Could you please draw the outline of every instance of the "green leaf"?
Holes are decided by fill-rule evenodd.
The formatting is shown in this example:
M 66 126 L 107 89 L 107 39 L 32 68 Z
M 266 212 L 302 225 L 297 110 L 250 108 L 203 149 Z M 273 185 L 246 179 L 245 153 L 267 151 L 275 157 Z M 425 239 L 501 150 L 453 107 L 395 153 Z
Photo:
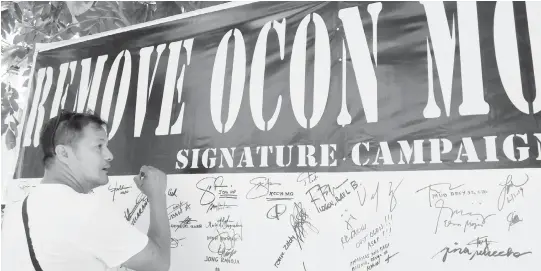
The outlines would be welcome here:
M 12 100 L 10 103 L 12 109 L 16 112 L 19 110 L 19 107 L 16 101 Z
M 24 41 L 26 37 L 27 36 L 23 34 L 21 35 L 16 35 L 13 40 L 13 42 L 14 44 L 18 44 Z
M 51 5 L 45 5 L 41 14 L 41 17 L 44 18 L 50 18 L 51 14 L 50 15 L 51 11 Z
M 3 134 L 7 131 L 8 127 L 8 125 L 3 123 L 1 125 L 1 134 Z
M 2 122 L 0 123 L 3 123 L 5 118 L 6 118 L 9 112 L 10 107 L 8 106 L 10 105 L 6 105 L 2 104 L 1 106 L 1 110 Z
M 23 11 L 28 9 L 32 9 L 32 2 L 28 1 L 22 1 L 18 2 L 19 7 L 23 10 Z
M 11 98 L 14 99 L 18 99 L 19 97 L 19 95 L 16 89 L 12 88 Z
M 18 3 L 14 3 L 14 10 L 16 15 L 15 17 L 19 22 L 22 21 L 23 17 L 23 14 L 21 8 L 20 8 Z
M 65 2 L 68 7 L 69 11 L 75 16 L 81 15 L 90 9 L 94 3 L 94 1 L 79 1 L 77 2 L 67 1 Z
M 3 98 L 5 94 L 6 94 L 8 86 L 6 83 L 2 82 L 1 83 L 1 95 Z
M 16 144 L 16 138 L 15 133 L 11 130 L 8 129 L 6 135 L 6 145 L 9 151 L 10 150 L 14 148 L 15 148 Z
M 1 100 L 2 108 L 2 113 L 8 112 L 10 108 L 11 108 L 9 104 L 9 100 L 6 97 L 2 97 L 2 102 Z
M 14 131 L 15 136 L 17 136 L 17 124 L 14 122 L 9 122 L 9 125 L 10 129 Z
M 66 26 L 72 23 L 74 18 L 67 7 L 65 6 L 63 6 L 57 16 L 57 17 L 56 21 Z

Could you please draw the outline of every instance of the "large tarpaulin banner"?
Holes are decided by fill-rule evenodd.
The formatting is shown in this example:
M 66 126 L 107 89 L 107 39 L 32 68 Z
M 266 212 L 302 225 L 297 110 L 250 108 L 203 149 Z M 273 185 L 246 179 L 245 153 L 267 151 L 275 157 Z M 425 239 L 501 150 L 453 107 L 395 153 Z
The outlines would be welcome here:
M 95 112 L 109 123 L 109 147 L 114 155 L 108 184 L 92 191 L 98 197 L 114 203 L 119 215 L 144 232 L 149 224 L 148 199 L 137 189 L 132 179 L 144 163 L 155 166 L 168 173 L 167 210 L 171 231 L 171 270 L 313 270 L 462 270 L 508 270 L 537 271 L 539 266 L 541 215 L 537 207 L 541 196 L 541 80 L 541 16 L 541 4 L 531 2 L 260 2 L 252 3 L 233 3 L 79 40 L 41 46 L 36 54 L 32 93 L 29 98 L 16 177 L 21 179 L 11 183 L 10 203 L 21 199 L 38 183 L 43 173 L 38 134 L 45 121 L 57 115 L 60 109 Z
M 206 172 L 381 171 L 539 167 L 541 100 L 539 74 L 541 70 L 540 19 L 532 14 L 536 3 L 414 2 L 260 2 L 212 12 L 182 20 L 174 20 L 41 51 L 37 55 L 32 92 L 22 140 L 23 148 L 18 171 L 18 177 L 40 177 L 43 172 L 38 145 L 39 132 L 45 120 L 55 116 L 61 108 L 83 112 L 90 109 L 109 122 L 110 147 L 115 156 L 110 175 L 135 174 L 143 163 L 151 162 L 168 173 Z

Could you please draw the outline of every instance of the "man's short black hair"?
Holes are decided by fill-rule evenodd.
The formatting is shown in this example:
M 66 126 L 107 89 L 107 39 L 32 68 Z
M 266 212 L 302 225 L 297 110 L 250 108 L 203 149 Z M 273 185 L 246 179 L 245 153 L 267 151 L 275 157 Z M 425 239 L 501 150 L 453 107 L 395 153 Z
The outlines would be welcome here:
M 60 144 L 65 145 L 72 145 L 78 141 L 82 134 L 83 129 L 88 125 L 91 124 L 97 125 L 97 127 L 107 126 L 107 123 L 98 116 L 91 113 L 80 113 L 65 111 L 63 110 L 59 115 L 49 120 L 43 127 L 40 133 L 40 143 L 44 155 L 43 160 L 44 166 L 48 168 L 53 157 L 56 155 L 54 147 Z

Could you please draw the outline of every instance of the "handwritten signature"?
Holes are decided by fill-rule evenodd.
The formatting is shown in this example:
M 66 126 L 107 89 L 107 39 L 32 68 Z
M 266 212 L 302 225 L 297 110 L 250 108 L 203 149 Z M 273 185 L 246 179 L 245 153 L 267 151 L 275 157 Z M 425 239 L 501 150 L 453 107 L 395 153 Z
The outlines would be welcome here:
M 512 175 L 508 175 L 506 180 L 504 184 L 500 184 L 501 187 L 502 185 L 502 190 L 500 192 L 498 200 L 498 209 L 499 211 L 503 210 L 504 207 L 506 203 L 510 203 L 512 202 L 520 195 L 524 196 L 524 192 L 523 187 L 529 180 L 529 176 L 530 175 L 526 174 L 526 181 L 519 185 L 514 184 L 513 181 L 513 177 Z M 511 188 L 518 188 L 518 190 L 512 193 L 511 192 Z
M 114 202 L 115 200 L 115 196 L 117 192 L 121 192 L 119 193 L 124 194 L 128 193 L 131 186 L 126 186 L 122 185 L 118 186 L 118 182 L 116 182 L 114 187 L 111 187 L 109 184 L 108 190 L 113 193 L 112 201 Z
M 427 190 L 428 192 L 428 196 L 429 206 L 432 207 L 432 193 L 438 193 L 436 194 L 442 193 L 442 190 L 438 190 L 435 188 L 443 187 L 444 186 L 450 191 L 454 190 L 463 186 L 465 185 L 463 184 L 456 186 L 453 187 L 452 184 L 448 183 L 435 183 L 437 184 L 432 184 L 428 186 L 422 188 L 416 191 L 416 193 L 421 192 L 419 191 Z
M 200 206 L 207 206 L 207 213 L 210 211 L 215 210 L 217 211 L 234 207 L 238 205 L 234 205 L 221 202 L 222 203 L 215 203 L 216 197 L 217 196 L 213 193 L 230 186 L 224 185 L 224 179 L 221 175 L 217 177 L 207 177 L 202 179 L 196 184 L 196 188 L 203 192 L 200 199 Z
M 236 242 L 238 241 L 242 241 L 242 234 L 236 233 L 234 229 L 222 231 L 217 230 L 216 229 L 217 235 L 212 237 L 208 237 L 211 239 L 208 245 L 209 252 L 215 253 L 219 255 L 224 258 L 230 258 L 238 252 L 235 250 Z
M 177 197 L 177 193 L 176 195 L 178 189 L 177 188 L 171 189 L 173 188 L 169 188 L 167 194 L 168 196 L 173 197 Z
M 179 222 L 181 223 L 177 224 L 171 224 L 171 228 L 175 228 L 175 231 L 177 231 L 182 228 L 188 228 L 192 222 L 196 222 L 198 221 L 193 219 L 189 216 L 188 216 L 183 220 Z
M 270 186 L 275 185 L 282 185 L 280 184 L 271 182 L 269 178 L 267 177 L 257 177 L 249 181 L 250 185 L 253 185 L 246 195 L 246 199 L 255 199 L 263 197 L 268 195 L 270 191 Z
M 389 207 L 389 211 L 392 212 L 393 212 L 396 207 L 397 203 L 396 194 L 396 192 L 402 183 L 403 182 L 403 178 L 398 185 L 393 189 L 393 184 L 394 183 L 390 182 L 389 191 L 390 200 Z
M 183 245 L 180 245 L 180 241 L 185 240 L 185 238 L 175 238 L 171 237 L 171 243 L 170 248 L 175 248 L 179 247 L 179 245 L 181 246 Z
M 395 188 L 393 186 L 393 182 L 389 182 L 389 194 L 388 192 L 389 200 L 389 211 L 392 212 L 394 211 L 398 203 L 397 196 L 396 198 L 397 191 L 404 180 L 402 179 Z M 368 194 L 365 186 L 361 184 L 359 185 L 353 180 L 352 186 L 356 192 L 361 208 L 365 205 L 367 200 Z M 371 201 L 375 200 L 375 211 L 378 212 L 379 206 L 379 201 L 380 183 L 378 182 L 373 194 L 370 195 L 370 199 Z M 362 186 L 363 192 L 362 197 L 357 188 Z
M 353 219 L 353 220 L 357 220 L 357 218 L 355 218 L 351 213 L 350 216 L 347 218 L 348 219 L 343 221 L 346 223 L 346 229 L 348 230 L 352 230 L 353 228 L 353 226 L 352 226 L 350 221 Z M 341 217 L 345 216 L 342 213 Z
M 510 228 L 514 225 L 518 223 L 524 221 L 514 212 L 512 212 L 508 214 L 507 218 L 507 222 L 509 222 L 508 231 L 510 231 Z
M 303 183 L 304 186 L 308 185 L 306 184 L 311 184 L 318 179 L 318 177 L 315 172 L 302 172 L 304 173 L 300 173 L 297 179 L 298 184 L 299 183 Z
M 177 217 L 183 213 L 191 209 L 191 204 L 187 202 L 180 201 L 179 203 L 169 205 L 167 208 L 167 212 L 169 217 L 169 220 L 171 220 Z
M 302 250 L 302 244 L 306 237 L 307 232 L 306 228 L 310 229 L 313 232 L 317 234 L 319 233 L 319 230 L 313 225 L 309 221 L 310 218 L 303 207 L 301 202 L 297 202 L 299 203 L 294 203 L 294 207 L 291 215 L 290 216 L 290 223 L 292 227 L 295 234 L 296 240 L 298 244 L 300 249 Z
M 317 211 L 319 212 L 323 212 L 328 210 L 346 198 L 350 193 L 346 188 L 345 184 L 350 180 L 346 179 L 341 183 L 337 186 L 332 187 L 328 184 L 321 185 L 317 184 L 308 189 L 305 194 L 308 194 Z M 318 207 L 317 201 L 322 201 L 325 202 Z
M 470 256 L 469 260 L 473 260 L 476 256 L 483 257 L 504 257 L 511 258 L 509 257 L 519 258 L 525 255 L 533 253 L 531 251 L 523 252 L 517 252 L 512 248 L 508 246 L 507 251 L 501 250 L 494 250 L 490 248 L 490 245 L 496 243 L 496 242 L 488 240 L 487 236 L 483 237 L 479 237 L 469 242 L 464 246 L 459 246 L 459 242 L 454 242 L 454 248 L 451 248 L 448 246 L 442 249 L 432 257 L 432 259 L 441 253 L 444 253 L 442 258 L 442 262 L 446 262 L 448 255 L 452 254 L 465 255 Z M 469 246 L 474 246 L 475 244 L 475 248 Z
M 215 221 L 209 221 L 206 227 L 207 228 L 219 228 L 223 229 L 236 228 L 243 227 L 242 222 L 238 222 L 231 219 L 230 215 L 228 215 L 227 218 L 223 216 L 218 219 Z
M 142 208 L 143 211 L 145 206 L 146 208 L 146 203 L 148 203 L 148 199 L 143 193 L 139 193 L 139 194 L 136 199 L 134 207 L 130 210 L 128 207 L 125 211 L 124 214 L 126 220 L 129 221 L 131 220 L 137 209 L 140 205 L 143 205 Z M 142 212 L 141 209 L 140 212 Z
M 391 259 L 398 254 L 400 253 L 398 252 L 395 253 L 391 255 L 392 254 L 388 254 L 386 258 L 385 260 L 387 264 L 388 262 L 389 264 L 390 259 Z
M 197 182 L 196 186 L 199 190 L 203 191 L 203 193 L 200 199 L 200 204 L 204 206 L 209 204 L 213 202 L 216 198 L 215 194 L 211 191 L 217 191 L 218 188 L 225 188 L 228 186 L 224 185 L 223 186 L 224 179 L 221 175 L 217 177 L 208 177 L 204 178 Z
M 282 216 L 286 211 L 287 210 L 287 206 L 283 204 L 276 204 L 270 208 L 267 212 L 267 215 L 266 215 L 268 219 L 274 219 L 279 220 L 280 216 Z
M 460 210 L 455 210 L 449 207 L 446 207 L 444 200 L 440 199 L 435 203 L 435 208 L 440 210 L 439 211 L 438 217 L 436 225 L 435 234 L 438 232 L 439 225 L 442 218 L 441 218 L 443 213 L 447 214 L 447 218 L 443 222 L 445 227 L 456 226 L 463 227 L 465 233 L 468 227 L 472 227 L 475 228 L 484 226 L 488 218 L 496 214 L 491 214 L 486 216 L 481 214 L 469 212 L 465 212 L 464 210 L 458 209 Z M 463 217 L 468 217 L 474 220 L 467 219 L 464 224 L 453 221 L 454 217 L 462 218 Z
M 359 190 L 357 190 L 358 185 L 354 182 L 352 182 L 352 185 L 355 190 L 358 197 L 359 202 L 362 208 L 365 204 L 366 203 L 367 193 L 366 188 L 365 186 L 361 184 L 361 185 L 363 189 L 363 193 L 362 200 L 359 192 Z M 372 194 L 371 199 L 372 201 L 375 197 L 376 199 L 376 212 L 377 212 L 379 204 L 379 182 L 378 182 L 376 190 L 374 194 Z

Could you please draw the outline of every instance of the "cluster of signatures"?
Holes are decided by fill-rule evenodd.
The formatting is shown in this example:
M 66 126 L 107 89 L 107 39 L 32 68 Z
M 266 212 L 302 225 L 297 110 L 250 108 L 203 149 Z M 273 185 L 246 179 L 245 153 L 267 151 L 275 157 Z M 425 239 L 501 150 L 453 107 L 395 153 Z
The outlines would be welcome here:
M 464 184 L 454 185 L 450 183 L 437 183 L 421 188 L 415 193 L 426 192 L 429 206 L 435 208 L 438 212 L 436 220 L 434 233 L 437 234 L 441 228 L 457 228 L 464 232 L 470 230 L 474 230 L 485 227 L 491 221 L 497 221 L 496 217 L 499 215 L 495 212 L 476 212 L 453 207 L 446 200 L 447 194 L 456 195 L 465 194 L 463 188 Z M 503 183 L 498 185 L 501 186 L 497 201 L 497 210 L 502 211 L 508 205 L 514 202 L 520 197 L 524 197 L 524 189 L 529 180 L 529 177 L 526 173 L 525 179 L 518 185 L 512 175 L 508 175 Z M 507 228 L 509 232 L 512 226 L 523 221 L 516 210 L 507 214 L 506 220 L 508 224 Z M 489 194 L 484 190 L 479 190 L 484 192 L 471 195 L 482 196 Z M 483 200 L 483 198 L 477 198 L 477 200 Z M 462 190 L 457 189 L 462 188 Z
M 279 202 L 284 201 L 290 201 L 294 199 L 294 191 L 277 191 L 278 188 L 281 187 L 281 183 L 271 181 L 269 177 L 260 176 L 252 179 L 249 182 L 251 186 L 246 195 L 246 199 L 252 200 L 261 198 L 265 197 L 267 201 Z M 271 208 L 267 210 L 266 214 L 266 218 L 271 219 L 280 220 L 280 217 L 286 213 L 287 209 L 287 204 L 283 203 L 274 203 Z
M 371 201 L 375 201 L 375 209 L 377 213 L 379 208 L 380 188 L 380 183 L 378 182 L 374 192 L 370 194 L 367 190 L 366 186 L 354 180 L 347 179 L 338 185 L 334 186 L 328 184 L 320 185 L 322 184 L 317 184 L 308 189 L 306 193 L 310 198 L 310 200 L 314 205 L 319 213 L 327 211 L 336 206 L 337 206 L 353 192 L 357 194 L 358 201 L 362 208 L 367 204 L 367 198 L 369 197 Z M 393 182 L 389 182 L 389 187 L 387 195 L 389 202 L 389 211 L 393 212 L 397 206 L 398 203 L 396 195 L 399 188 L 403 180 L 401 180 L 396 186 Z
M 387 237 L 392 231 L 392 220 L 393 212 L 399 206 L 401 179 L 387 182 L 373 182 L 373 186 L 366 186 L 367 183 L 349 179 L 330 184 L 324 182 L 314 173 L 301 173 L 297 179 L 297 183 L 303 185 L 306 192 L 302 196 L 308 199 L 304 205 L 294 197 L 294 192 L 286 190 L 282 184 L 268 177 L 257 177 L 250 180 L 247 193 L 241 196 L 250 201 L 265 198 L 269 201 L 274 201 L 269 209 L 265 209 L 265 218 L 274 221 L 282 221 L 269 223 L 287 223 L 290 232 L 285 238 L 274 265 L 278 269 L 288 255 L 288 251 L 297 247 L 302 250 L 311 236 L 321 233 L 314 224 L 306 208 L 316 216 L 331 209 L 340 210 L 345 206 L 350 206 L 350 202 L 370 210 L 373 206 L 380 215 L 386 213 L 385 222 L 368 226 L 358 214 L 341 215 L 347 227 L 340 237 L 340 242 L 343 249 L 355 247 L 364 251 L 350 262 L 350 270 L 371 270 L 402 257 Z M 523 179 L 508 175 L 500 185 L 499 194 L 493 193 L 494 197 L 488 204 L 492 207 L 484 209 L 490 211 L 475 211 L 471 205 L 460 205 L 459 209 L 448 197 L 464 196 L 483 197 L 491 194 L 486 190 L 465 189 L 465 184 L 435 183 L 419 189 L 415 192 L 427 196 L 430 209 L 436 214 L 434 235 L 447 229 L 457 228 L 462 232 L 474 231 L 484 228 L 487 224 L 505 220 L 508 232 L 517 224 L 523 222 L 523 217 L 514 209 L 514 202 L 524 197 L 529 176 Z M 213 263 L 240 264 L 238 249 L 243 240 L 242 232 L 243 228 L 242 222 L 235 221 L 225 212 L 216 213 L 221 216 L 210 221 L 199 222 L 188 215 L 191 208 L 190 202 L 177 201 L 166 208 L 170 220 L 181 219 L 180 223 L 172 223 L 170 227 L 176 231 L 185 228 L 205 228 L 212 233 L 206 236 L 208 250 L 203 262 Z M 533 252 L 509 246 L 501 245 L 485 236 L 462 244 L 453 241 L 438 251 L 432 258 L 438 257 L 444 263 L 452 258 L 472 260 L 480 258 L 522 258 Z M 238 190 L 221 176 L 201 178 L 195 185 L 200 193 L 199 204 L 205 208 L 207 213 L 214 211 L 220 211 L 237 207 Z M 133 208 L 127 208 L 123 216 L 134 225 L 148 205 L 148 199 L 142 194 L 138 194 Z M 109 187 L 114 202 L 116 196 L 128 193 L 132 187 L 117 184 Z M 180 248 L 185 237 L 171 237 L 171 248 Z M 177 189 L 168 189 L 167 196 L 177 199 Z M 430 228 L 434 221 L 431 215 Z

